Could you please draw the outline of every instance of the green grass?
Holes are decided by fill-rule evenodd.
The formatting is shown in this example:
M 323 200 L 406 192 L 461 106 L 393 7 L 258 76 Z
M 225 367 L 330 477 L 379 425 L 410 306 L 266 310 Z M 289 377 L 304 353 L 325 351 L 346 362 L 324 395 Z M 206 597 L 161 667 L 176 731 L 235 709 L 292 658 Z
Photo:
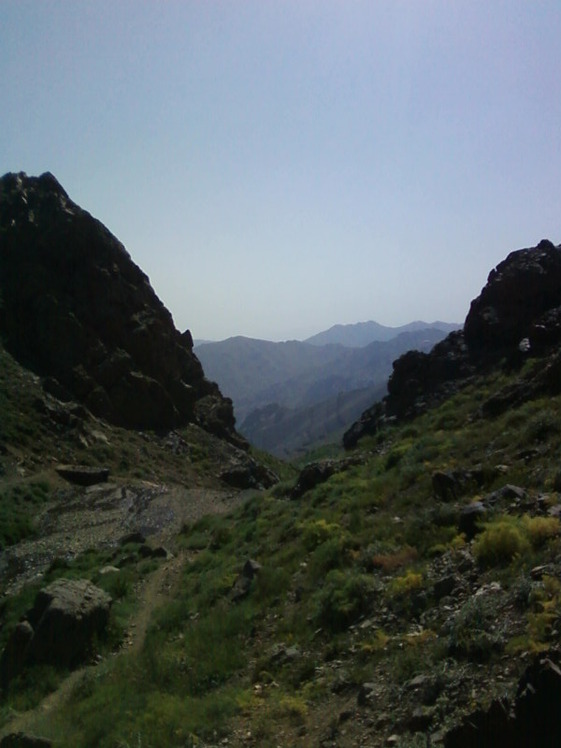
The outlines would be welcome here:
M 385 709 L 404 694 L 406 682 L 419 673 L 475 680 L 482 662 L 491 667 L 513 652 L 513 670 L 524 665 L 518 656 L 522 651 L 540 651 L 551 641 L 559 616 L 561 593 L 551 581 L 533 582 L 530 569 L 559 559 L 560 523 L 550 517 L 529 516 L 498 502 L 471 546 L 458 532 L 458 518 L 463 505 L 511 482 L 533 493 L 548 491 L 551 507 L 559 501 L 561 397 L 535 400 L 495 418 L 482 418 L 480 406 L 510 380 L 499 372 L 473 382 L 441 406 L 407 424 L 392 426 L 359 443 L 366 462 L 331 478 L 296 501 L 288 498 L 294 470 L 284 471 L 282 484 L 267 494 L 254 496 L 228 516 L 210 516 L 183 528 L 176 545 L 188 555 L 176 597 L 154 612 L 142 652 L 110 659 L 85 682 L 55 719 L 64 746 L 141 746 L 194 745 L 197 739 L 214 743 L 242 723 L 260 745 L 274 744 L 281 727 L 290 733 L 306 725 L 313 710 L 329 704 L 335 677 L 344 662 L 350 689 L 366 681 L 384 678 L 391 691 Z M 49 574 L 90 576 L 116 597 L 115 618 L 123 626 L 134 602 L 134 584 L 142 575 L 142 560 L 116 575 L 100 578 L 95 571 L 108 559 L 94 549 L 69 565 L 61 561 Z M 467 597 L 453 614 L 436 606 L 432 587 L 440 575 L 457 568 L 469 549 L 477 562 L 468 568 L 480 587 L 500 582 L 500 594 Z M 434 470 L 481 469 L 483 485 L 470 487 L 457 502 L 440 503 L 434 499 L 431 478 Z M 230 592 L 248 558 L 262 564 L 245 599 L 233 603 Z M 500 623 L 505 599 L 519 618 L 517 634 L 510 642 Z M 131 468 L 139 444 L 132 440 L 118 452 Z M 22 605 L 2 612 L 7 627 L 14 622 Z M 161 465 L 150 470 L 179 469 L 164 451 Z M 535 449 L 529 460 L 519 454 L 529 448 Z M 447 702 L 437 705 L 446 716 Z
M 51 497 L 51 490 L 49 484 L 44 481 L 32 481 L 28 482 L 19 482 L 15 484 L 6 486 L 0 490 L 0 551 L 9 546 L 36 535 L 36 527 L 35 520 L 38 512 L 41 508 Z

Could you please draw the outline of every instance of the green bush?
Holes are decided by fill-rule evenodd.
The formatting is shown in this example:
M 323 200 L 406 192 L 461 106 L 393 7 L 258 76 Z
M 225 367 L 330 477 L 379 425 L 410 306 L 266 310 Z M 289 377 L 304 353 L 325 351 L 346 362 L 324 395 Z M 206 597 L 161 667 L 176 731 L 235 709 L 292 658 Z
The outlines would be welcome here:
M 487 525 L 485 530 L 476 538 L 473 544 L 473 551 L 476 559 L 483 566 L 489 567 L 509 563 L 516 557 L 528 552 L 530 545 L 524 532 L 515 518 L 503 518 Z
M 316 607 L 315 618 L 320 625 L 333 632 L 339 632 L 344 630 L 366 612 L 372 599 L 374 590 L 371 579 L 365 575 L 350 571 L 333 570 L 327 575 L 323 587 L 315 597 Z
M 549 540 L 558 536 L 561 532 L 561 521 L 556 517 L 533 517 L 525 516 L 523 519 L 524 528 L 529 538 L 532 547 L 537 549 L 544 545 Z
M 492 630 L 496 616 L 496 611 L 490 603 L 483 597 L 476 597 L 469 600 L 460 610 L 451 624 L 448 639 L 448 653 L 457 658 L 463 658 L 477 662 L 487 662 L 494 653 L 501 651 L 503 643 L 499 633 Z

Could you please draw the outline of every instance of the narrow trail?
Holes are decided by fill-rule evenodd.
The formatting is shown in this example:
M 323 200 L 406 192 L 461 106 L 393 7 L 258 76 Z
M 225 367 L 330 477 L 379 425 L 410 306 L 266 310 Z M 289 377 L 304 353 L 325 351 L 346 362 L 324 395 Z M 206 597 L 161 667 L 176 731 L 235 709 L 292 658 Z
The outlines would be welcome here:
M 44 567 L 61 552 L 57 543 L 67 550 L 70 538 L 75 538 L 75 545 L 72 549 L 76 554 L 88 547 L 101 545 L 111 539 L 115 541 L 127 531 L 149 529 L 151 543 L 173 547 L 173 540 L 186 522 L 194 522 L 207 514 L 228 513 L 245 500 L 249 493 L 199 488 L 186 489 L 179 486 L 151 488 L 146 495 L 149 499 L 132 505 L 135 510 L 132 514 L 134 524 L 131 524 L 131 502 L 122 499 L 136 496 L 134 488 L 116 486 L 108 488 L 104 486 L 97 490 L 80 494 L 71 512 L 66 504 L 64 513 L 56 512 L 50 534 L 44 538 L 14 547 L 14 553 L 20 552 L 25 559 L 41 557 L 45 545 Z M 153 611 L 172 597 L 181 581 L 181 570 L 188 557 L 188 552 L 180 551 L 159 565 L 135 590 L 138 604 L 129 624 L 121 648 L 114 656 L 137 655 L 142 649 Z M 57 689 L 48 695 L 34 708 L 24 712 L 14 712 L 10 719 L 0 728 L 0 739 L 6 735 L 20 732 L 32 735 L 50 735 L 54 729 L 53 722 L 57 709 L 69 700 L 72 694 L 82 681 L 104 665 L 105 659 L 96 664 L 87 665 L 72 672 L 62 681 Z M 95 513 L 95 523 L 88 516 L 85 504 Z
M 181 552 L 161 565 L 158 569 L 153 572 L 139 591 L 139 606 L 138 611 L 129 625 L 129 634 L 125 642 L 124 650 L 136 654 L 142 649 L 152 613 L 159 605 L 172 598 L 180 580 L 181 571 L 186 557 L 185 552 Z
M 163 563 L 137 588 L 138 602 L 137 609 L 131 620 L 121 648 L 115 655 L 124 656 L 141 652 L 153 611 L 162 604 L 173 597 L 181 578 L 181 570 L 188 555 L 182 551 Z M 50 718 L 56 709 L 66 703 L 83 679 L 94 672 L 103 663 L 103 659 L 98 665 L 87 665 L 72 672 L 64 679 L 56 690 L 45 697 L 38 706 L 33 709 L 23 712 L 14 713 L 12 718 L 0 729 L 0 739 L 6 735 L 20 732 L 32 735 L 48 734 Z

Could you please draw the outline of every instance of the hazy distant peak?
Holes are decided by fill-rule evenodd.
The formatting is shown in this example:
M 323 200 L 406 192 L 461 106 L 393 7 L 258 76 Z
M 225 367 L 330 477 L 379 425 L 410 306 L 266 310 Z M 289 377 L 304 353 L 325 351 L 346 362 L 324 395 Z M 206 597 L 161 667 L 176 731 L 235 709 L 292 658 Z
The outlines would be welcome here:
M 430 323 L 418 320 L 398 327 L 385 326 L 375 321 L 360 322 L 353 324 L 337 324 L 326 330 L 308 338 L 304 342 L 318 346 L 330 344 L 338 344 L 348 347 L 363 347 L 373 342 L 382 342 L 390 340 L 405 332 L 414 332 L 424 329 L 438 329 L 447 333 L 462 327 L 461 323 L 450 323 L 438 321 Z

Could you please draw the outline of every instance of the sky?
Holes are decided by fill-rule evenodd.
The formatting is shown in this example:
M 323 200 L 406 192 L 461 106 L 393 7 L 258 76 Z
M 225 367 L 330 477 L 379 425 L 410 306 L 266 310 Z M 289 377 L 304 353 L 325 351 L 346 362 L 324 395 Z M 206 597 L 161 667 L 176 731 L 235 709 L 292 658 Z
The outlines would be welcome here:
M 334 325 L 373 320 L 393 327 L 413 320 L 462 322 L 490 272 L 510 251 L 537 244 L 544 237 L 561 244 L 561 2 L 555 0 L 146 0 L 0 0 L 0 171 L 52 172 L 75 201 L 110 228 L 147 275 L 180 330 L 189 328 L 195 338 L 219 340 L 238 334 L 272 340 L 302 339 Z

